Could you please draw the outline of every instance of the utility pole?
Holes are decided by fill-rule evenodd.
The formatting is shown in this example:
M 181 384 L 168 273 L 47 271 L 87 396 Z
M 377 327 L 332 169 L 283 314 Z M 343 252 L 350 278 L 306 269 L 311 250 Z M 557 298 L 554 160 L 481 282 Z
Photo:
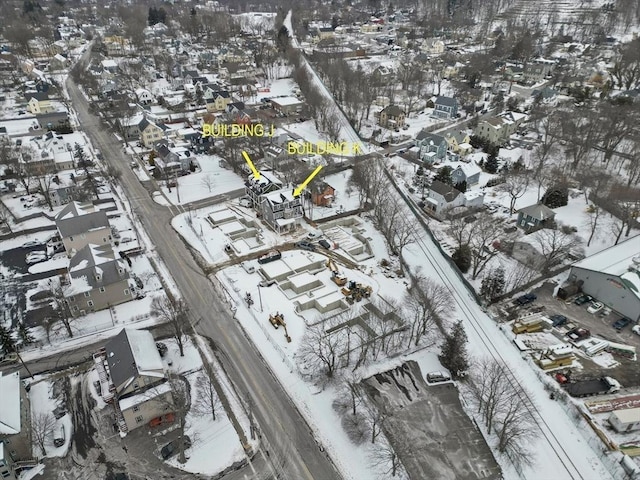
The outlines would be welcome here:
M 182 203 L 181 202 L 180 199 L 179 188 L 177 172 L 177 170 L 174 175 L 175 182 L 175 186 L 176 190 L 178 204 Z
M 263 308 L 261 294 L 261 288 L 259 284 L 258 286 L 259 299 L 260 305 L 260 309 L 261 313 L 263 312 Z
M 250 423 L 250 430 L 251 440 L 255 440 L 256 436 L 255 434 L 256 430 L 256 426 L 254 422 L 253 411 L 253 402 L 249 393 L 248 391 L 247 393 L 248 407 L 248 415 Z

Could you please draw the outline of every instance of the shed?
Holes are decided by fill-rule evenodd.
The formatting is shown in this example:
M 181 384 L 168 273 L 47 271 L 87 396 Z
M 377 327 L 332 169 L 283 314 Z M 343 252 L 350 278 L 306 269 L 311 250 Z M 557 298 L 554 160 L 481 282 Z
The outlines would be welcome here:
M 619 433 L 626 432 L 635 431 L 640 429 L 640 408 L 630 408 L 632 409 L 617 410 L 613 411 L 609 417 L 608 420 L 612 427 Z

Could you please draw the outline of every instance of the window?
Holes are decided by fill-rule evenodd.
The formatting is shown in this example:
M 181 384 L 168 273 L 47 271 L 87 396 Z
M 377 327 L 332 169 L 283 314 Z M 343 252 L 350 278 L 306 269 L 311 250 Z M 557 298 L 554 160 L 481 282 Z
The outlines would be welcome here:
M 69 239 L 72 243 L 74 241 L 73 236 L 70 236 Z
M 139 410 L 139 405 L 134 405 L 133 410 L 134 412 L 138 412 Z
M 118 273 L 121 274 L 123 273 L 123 269 L 122 268 L 118 268 Z
M 100 287 L 99 289 L 100 293 L 104 293 L 105 291 L 105 287 Z
M 129 289 L 124 289 L 124 295 L 128 295 L 130 294 Z
M 75 312 L 78 311 L 78 306 L 76 305 L 74 305 L 71 310 L 73 311 L 71 312 Z
M 104 236 L 102 239 L 103 243 L 106 243 L 107 240 Z
M 84 297 L 88 298 L 89 297 L 91 296 L 90 291 L 86 291 L 88 292 L 84 292 Z
M 10 474 L 10 472 L 8 471 L 3 471 L 2 474 L 2 478 L 8 478 Z
M 144 421 L 144 417 L 142 416 L 139 416 L 135 417 L 136 424 L 137 423 L 142 423 Z
M 88 307 L 92 307 L 94 306 L 94 302 L 90 300 L 90 301 L 87 302 Z
M 67 302 L 74 302 L 75 300 L 74 296 L 70 296 L 67 298 Z
M 100 274 L 96 274 L 96 279 L 97 281 L 101 281 L 102 277 L 102 275 Z
M 139 385 L 136 381 L 133 385 L 134 390 L 139 388 Z

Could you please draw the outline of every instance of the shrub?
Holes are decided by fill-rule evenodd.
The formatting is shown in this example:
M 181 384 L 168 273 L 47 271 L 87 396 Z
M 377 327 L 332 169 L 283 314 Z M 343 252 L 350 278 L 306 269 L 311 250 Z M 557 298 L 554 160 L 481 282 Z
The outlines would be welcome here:
M 350 440 L 356 445 L 361 445 L 366 442 L 370 435 L 370 428 L 367 419 L 364 414 L 359 412 L 354 415 L 350 413 L 342 417 L 342 426 Z
M 458 268 L 462 273 L 466 273 L 469 269 L 471 265 L 471 251 L 469 245 L 465 244 L 456 249 L 452 256 L 452 259 Z

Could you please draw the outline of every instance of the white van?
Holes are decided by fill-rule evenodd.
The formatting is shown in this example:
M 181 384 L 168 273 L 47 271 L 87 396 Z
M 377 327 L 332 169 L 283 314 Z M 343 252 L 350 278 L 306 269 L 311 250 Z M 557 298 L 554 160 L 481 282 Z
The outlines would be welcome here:
M 242 262 L 241 265 L 244 270 L 248 273 L 251 274 L 255 273 L 256 270 L 255 265 L 249 262 Z
M 436 372 L 431 372 L 427 374 L 426 378 L 429 383 L 439 383 L 449 381 L 451 380 L 451 378 L 447 373 L 439 371 L 434 371 Z

